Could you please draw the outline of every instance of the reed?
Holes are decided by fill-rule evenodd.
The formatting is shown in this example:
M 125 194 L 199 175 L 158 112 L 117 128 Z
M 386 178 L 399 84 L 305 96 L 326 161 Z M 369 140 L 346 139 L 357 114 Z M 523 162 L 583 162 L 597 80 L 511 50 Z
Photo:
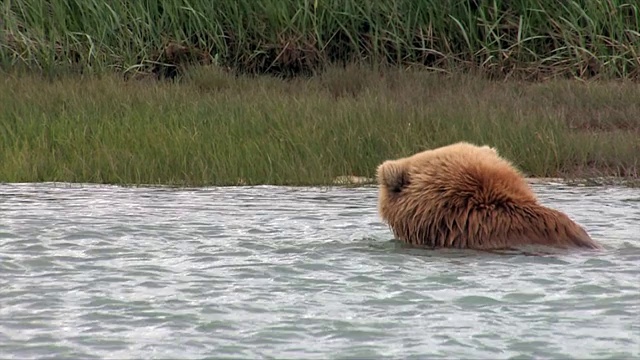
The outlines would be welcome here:
M 181 82 L 127 81 L 115 75 L 96 77 L 69 76 L 47 80 L 35 75 L 7 75 L 0 87 L 0 182 L 58 181 L 127 184 L 162 184 L 187 186 L 253 184 L 324 185 L 343 175 L 373 177 L 376 166 L 383 160 L 462 140 L 494 145 L 530 176 L 577 178 L 600 176 L 613 176 L 639 179 L 640 89 L 632 83 L 623 81 L 591 83 L 557 80 L 541 83 L 526 83 L 518 81 L 495 82 L 471 75 L 444 75 L 419 71 L 388 69 L 376 71 L 352 65 L 345 68 L 331 68 L 315 78 L 278 79 L 270 76 L 233 76 L 213 66 L 192 69 Z
M 218 1 L 130 0 L 100 1 L 92 0 L 12 0 L 3 2 L 0 8 L 2 50 L 0 60 L 5 68 L 18 66 L 51 74 L 70 72 L 143 71 L 171 77 L 189 63 L 213 63 L 242 72 L 288 75 L 317 73 L 332 65 L 356 62 L 400 66 L 417 65 L 446 72 L 456 72 L 470 69 L 493 78 L 517 77 L 536 80 L 557 77 L 638 79 L 640 74 L 640 7 L 636 0 L 591 1 L 587 0 L 552 1 L 540 0 L 368 1 L 364 0 L 222 0 Z

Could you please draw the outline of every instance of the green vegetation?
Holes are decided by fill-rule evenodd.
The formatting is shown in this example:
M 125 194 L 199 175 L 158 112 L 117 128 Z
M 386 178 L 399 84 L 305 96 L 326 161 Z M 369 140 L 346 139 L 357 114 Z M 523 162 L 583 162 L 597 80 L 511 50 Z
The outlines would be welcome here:
M 242 72 L 287 74 L 314 73 L 328 65 L 361 62 L 379 65 L 417 64 L 448 72 L 472 69 L 494 78 L 516 77 L 534 79 L 561 77 L 638 79 L 640 74 L 640 4 L 635 0 L 592 1 L 588 0 L 551 1 L 547 0 L 423 0 L 419 1 L 317 0 L 222 0 L 218 1 L 132 0 L 99 1 L 95 0 L 6 0 L 0 6 L 0 63 L 6 68 L 19 66 L 55 74 L 62 72 L 149 71 L 172 76 L 172 66 L 190 62 L 214 63 Z
M 127 81 L 114 75 L 84 77 L 70 76 L 47 80 L 31 75 L 7 75 L 0 86 L 0 182 L 58 181 L 133 184 L 211 185 L 245 184 L 328 184 L 341 175 L 374 176 L 375 167 L 384 159 L 407 155 L 420 150 L 462 140 L 493 145 L 530 175 L 542 177 L 569 177 L 612 176 L 638 178 L 640 146 L 640 87 L 625 81 L 584 83 L 568 80 L 556 80 L 543 83 L 527 83 L 518 81 L 496 82 L 469 75 L 448 75 L 392 69 L 374 71 L 359 67 L 332 68 L 317 77 L 282 80 L 267 76 L 237 77 L 213 67 L 193 68 L 181 82 Z
M 634 81 L 640 80 L 640 3 L 634 0 L 585 1 L 507 0 L 400 1 L 330 0 L 192 0 L 188 1 L 158 0 L 7 0 L 0 3 L 0 72 L 4 77 L 0 92 L 0 182 L 60 181 L 133 184 L 213 185 L 244 184 L 328 184 L 344 174 L 371 177 L 380 161 L 461 140 L 493 145 L 531 176 L 578 177 L 611 176 L 639 179 L 640 91 Z M 175 78 L 180 81 L 154 81 L 154 76 Z

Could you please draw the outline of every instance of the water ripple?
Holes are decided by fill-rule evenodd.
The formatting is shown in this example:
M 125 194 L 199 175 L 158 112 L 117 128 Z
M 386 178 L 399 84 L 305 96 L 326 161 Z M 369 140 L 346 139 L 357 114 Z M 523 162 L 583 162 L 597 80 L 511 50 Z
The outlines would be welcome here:
M 566 253 L 537 256 L 516 253 L 503 255 L 451 250 L 432 252 L 408 248 L 393 241 L 388 228 L 378 221 L 375 189 L 257 187 L 184 189 L 38 184 L 0 185 L 0 352 L 3 358 L 262 358 L 488 358 L 640 358 L 640 237 L 640 193 L 637 189 L 535 185 L 543 202 L 567 212 L 608 248 L 603 254 Z

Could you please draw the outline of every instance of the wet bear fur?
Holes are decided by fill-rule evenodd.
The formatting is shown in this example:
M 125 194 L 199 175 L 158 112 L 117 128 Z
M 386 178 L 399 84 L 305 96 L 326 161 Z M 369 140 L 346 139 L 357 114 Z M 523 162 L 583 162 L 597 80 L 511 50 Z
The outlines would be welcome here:
M 486 250 L 512 249 L 524 246 L 547 246 L 566 249 L 573 248 L 602 249 L 600 245 L 592 239 L 584 229 L 565 214 L 541 204 L 521 173 L 507 160 L 501 157 L 494 148 L 487 146 L 478 146 L 464 141 L 417 153 L 408 157 L 385 161 L 378 166 L 376 175 L 379 187 L 378 210 L 381 217 L 390 227 L 396 239 L 409 244 L 434 248 L 452 248 Z

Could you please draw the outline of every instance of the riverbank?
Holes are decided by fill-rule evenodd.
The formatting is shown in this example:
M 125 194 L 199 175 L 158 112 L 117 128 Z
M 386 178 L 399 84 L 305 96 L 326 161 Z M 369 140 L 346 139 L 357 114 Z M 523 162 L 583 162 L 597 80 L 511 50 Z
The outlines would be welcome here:
M 552 178 L 542 177 L 532 178 L 525 178 L 526 182 L 531 185 L 559 185 L 557 184 L 581 187 L 590 186 L 608 186 L 631 187 L 640 187 L 640 178 L 636 177 L 598 177 L 576 178 Z M 334 179 L 334 185 L 341 186 L 374 187 L 378 186 L 375 178 L 371 178 L 352 176 L 339 176 Z
M 444 75 L 426 71 L 374 70 L 356 67 L 332 68 L 315 77 L 283 80 L 265 76 L 257 77 L 234 76 L 212 66 L 194 68 L 179 82 L 126 79 L 113 75 L 79 77 L 65 76 L 52 80 L 30 75 L 6 74 L 0 92 L 0 182 L 66 182 L 194 186 L 246 184 L 305 185 L 332 185 L 339 176 L 373 177 L 376 166 L 383 160 L 462 140 L 493 145 L 531 177 L 558 177 L 569 180 L 608 177 L 638 180 L 640 157 L 640 88 L 626 81 L 588 82 L 562 80 L 534 83 L 516 81 L 494 82 L 471 75 Z

